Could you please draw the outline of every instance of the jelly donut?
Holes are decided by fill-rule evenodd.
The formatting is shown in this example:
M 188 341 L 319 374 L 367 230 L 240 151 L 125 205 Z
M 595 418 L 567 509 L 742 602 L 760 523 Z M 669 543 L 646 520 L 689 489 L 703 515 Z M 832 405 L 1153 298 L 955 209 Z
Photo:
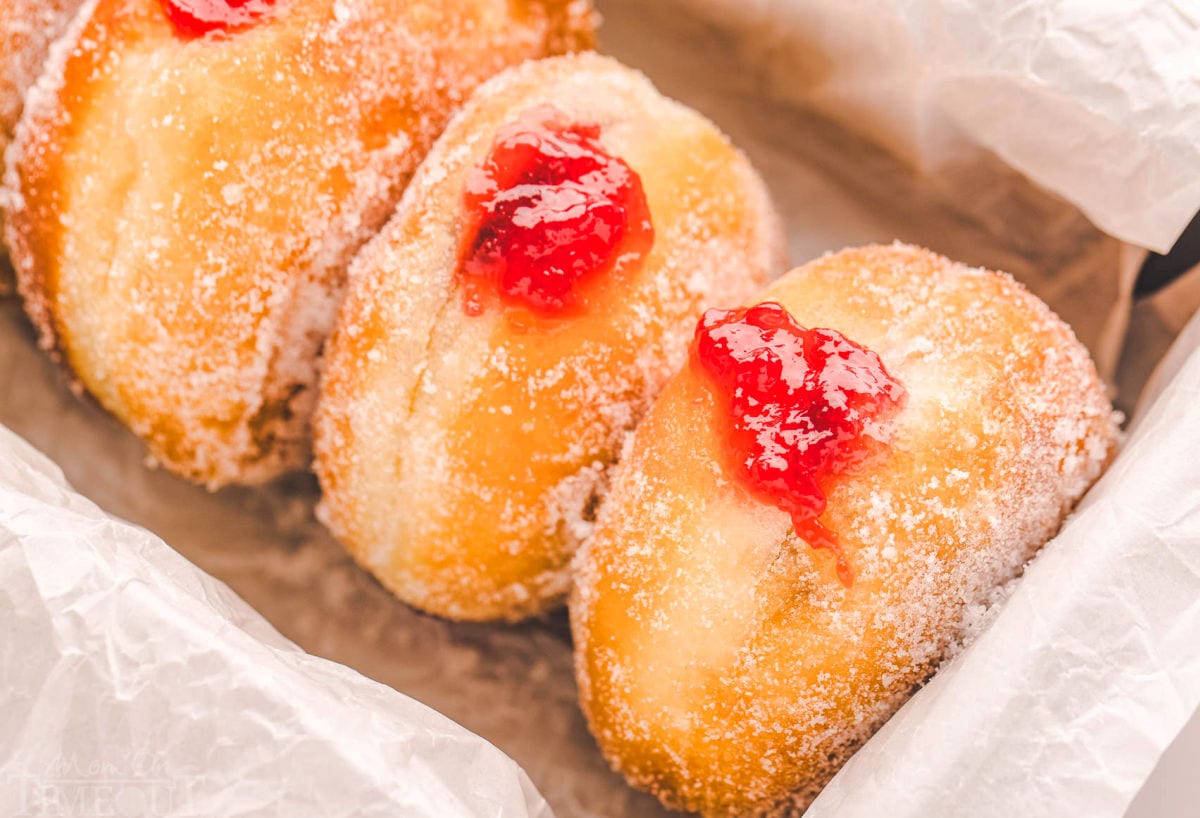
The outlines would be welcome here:
M 688 365 L 668 383 L 634 435 L 592 537 L 579 554 L 570 608 L 581 703 L 594 736 L 613 767 L 668 806 L 711 816 L 800 813 L 841 764 L 929 675 L 962 634 L 966 613 L 988 602 L 1054 532 L 1108 460 L 1116 435 L 1115 418 L 1087 352 L 1052 311 L 1005 275 L 963 266 L 920 249 L 897 245 L 844 251 L 813 262 L 783 277 L 752 308 L 708 311 L 697 327 Z
M 16 146 L 8 230 L 18 281 L 44 346 L 55 351 L 94 397 L 146 440 L 152 456 L 175 472 L 215 487 L 230 482 L 257 483 L 304 464 L 309 448 L 307 430 L 315 389 L 315 356 L 335 316 L 349 259 L 388 217 L 412 172 L 456 108 L 477 84 L 508 65 L 590 43 L 592 17 L 584 0 L 93 0 L 46 78 L 31 92 Z
M 329 345 L 316 421 L 316 468 L 324 489 L 321 517 L 357 559 L 405 602 L 455 620 L 516 619 L 561 603 L 569 584 L 569 558 L 588 530 L 611 463 L 658 388 L 685 358 L 692 325 L 705 302 L 742 299 L 781 266 L 781 231 L 761 181 L 741 154 L 706 119 L 658 94 L 642 75 L 607 58 L 588 54 L 527 63 L 485 84 L 434 147 L 383 233 L 355 260 L 349 292 Z
M 63 33 L 82 0 L 0 0 L 0 167 L 11 141 L 24 104 L 24 95 L 35 81 L 45 62 L 51 43 Z M 6 253 L 0 248 L 0 295 L 11 292 L 12 280 Z M 3 240 L 3 214 L 0 210 L 0 246 Z

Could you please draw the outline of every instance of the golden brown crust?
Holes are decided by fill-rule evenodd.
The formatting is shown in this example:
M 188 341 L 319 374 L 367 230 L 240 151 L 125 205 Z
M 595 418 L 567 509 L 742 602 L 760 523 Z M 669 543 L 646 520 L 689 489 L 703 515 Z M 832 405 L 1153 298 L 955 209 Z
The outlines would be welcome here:
M 837 533 L 858 575 L 849 591 L 838 582 L 831 557 L 797 541 L 785 514 L 752 498 L 726 478 L 711 395 L 699 372 L 687 367 L 670 382 L 635 435 L 592 540 L 579 557 L 571 610 L 581 702 L 601 748 L 617 770 L 670 806 L 713 816 L 799 812 L 854 749 L 922 682 L 960 635 L 965 610 L 982 604 L 1055 532 L 1067 511 L 1099 473 L 1116 439 L 1113 414 L 1089 357 L 1065 325 L 1008 276 L 966 268 L 923 250 L 898 245 L 846 251 L 817 260 L 787 275 L 757 300 L 779 300 L 806 326 L 834 328 L 876 352 L 908 390 L 887 459 L 831 485 L 823 522 Z
M 82 0 L 0 0 L 0 175 L 5 161 L 5 156 L 24 105 L 24 95 L 34 83 L 46 60 L 51 43 L 63 33 L 74 12 L 80 7 Z M 4 247 L 4 215 L 0 208 L 0 296 L 12 292 L 12 272 Z
M 317 468 L 325 493 L 322 516 L 352 553 L 405 601 L 443 616 L 466 619 L 518 618 L 562 602 L 571 552 L 590 527 L 590 510 L 623 439 L 682 356 L 701 305 L 711 299 L 745 298 L 779 262 L 781 235 L 761 182 L 741 155 L 702 117 L 660 97 L 641 75 L 601 56 L 581 55 L 526 64 L 487 83 L 430 154 L 385 232 L 363 252 L 351 271 L 351 288 L 329 348 L 317 421 Z M 498 309 L 472 319 L 464 314 L 454 277 L 464 174 L 487 153 L 496 130 L 526 110 L 549 102 L 574 120 L 601 125 L 604 148 L 624 160 L 641 176 L 655 230 L 655 245 L 640 269 L 602 288 L 585 315 L 546 331 L 515 333 Z
M 231 36 L 184 40 L 175 35 L 158 0 L 110 0 L 88 15 L 55 75 L 39 84 L 19 135 L 9 232 L 21 288 L 45 346 L 56 350 L 86 388 L 147 441 L 152 454 L 174 471 L 209 484 L 262 481 L 305 462 L 316 354 L 340 299 L 347 260 L 384 219 L 419 160 L 465 95 L 487 76 L 529 57 L 591 43 L 591 15 L 586 2 L 289 0 L 271 17 Z

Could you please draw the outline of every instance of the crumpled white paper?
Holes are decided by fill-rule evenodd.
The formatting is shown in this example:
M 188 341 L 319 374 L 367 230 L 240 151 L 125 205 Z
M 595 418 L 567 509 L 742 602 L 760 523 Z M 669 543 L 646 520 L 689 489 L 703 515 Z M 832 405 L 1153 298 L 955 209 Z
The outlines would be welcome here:
M 679 8 L 703 13 L 724 27 L 741 32 L 747 63 L 778 98 L 810 106 L 931 171 L 971 165 L 980 148 L 992 152 L 1039 184 L 1074 203 L 1104 232 L 1141 247 L 1165 252 L 1200 207 L 1200 8 L 1193 3 L 1152 0 L 849 0 L 843 3 L 785 0 L 685 0 Z M 978 180 L 970 180 L 960 198 L 979 193 Z
M 152 534 L 111 518 L 68 487 L 55 465 L 0 426 L 0 810 L 0 815 L 221 816 L 424 816 L 428 818 L 550 818 L 551 811 L 516 764 L 491 745 L 432 710 L 345 667 L 301 652 L 221 583 L 205 575 Z
M 841 771 L 812 806 L 807 818 L 954 818 L 1081 816 L 1115 818 L 1123 814 L 1161 754 L 1200 705 L 1200 415 L 1200 318 L 1198 314 L 1168 359 L 1161 392 L 1136 423 L 1125 448 L 1062 531 L 1037 557 L 986 630 L 896 714 Z M 1168 814 L 1181 816 L 1198 807 L 1180 802 Z

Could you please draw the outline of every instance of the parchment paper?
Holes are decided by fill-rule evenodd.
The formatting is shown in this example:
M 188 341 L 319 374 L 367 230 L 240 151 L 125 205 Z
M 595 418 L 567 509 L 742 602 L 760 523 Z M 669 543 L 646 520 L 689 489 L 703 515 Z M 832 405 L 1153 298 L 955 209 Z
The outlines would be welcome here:
M 0 427 L 0 616 L 7 634 L 0 646 L 0 815 L 242 816 L 256 814 L 342 816 L 445 816 L 449 818 L 550 818 L 550 810 L 514 762 L 449 719 L 340 665 L 308 655 L 284 639 L 223 584 L 203 574 L 151 533 L 113 519 L 68 487 L 53 463 Z
M 793 0 L 686 0 L 680 3 L 736 34 L 743 60 L 758 82 L 772 97 L 812 107 L 937 176 L 946 193 L 970 212 L 976 191 L 970 170 L 993 154 L 1078 207 L 1107 234 L 1164 253 L 1200 207 L 1200 65 L 1200 8 L 1194 4 L 1137 0 L 1066 2 L 1059 0 L 845 0 L 841 2 L 800 2 Z
M 59 373 L 34 348 L 31 332 L 12 302 L 0 306 L 0 420 L 56 460 L 76 487 L 106 510 L 150 528 L 208 573 L 224 581 L 283 634 L 308 652 L 347 665 L 440 711 L 494 743 L 521 764 L 559 816 L 661 816 L 657 802 L 634 792 L 606 768 L 577 713 L 564 617 L 560 616 L 518 627 L 453 625 L 416 614 L 392 598 L 354 565 L 312 518 L 315 485 L 303 475 L 260 490 L 228 490 L 212 494 L 144 466 L 142 445 L 96 407 L 69 394 Z M 674 2 L 647 3 L 615 0 L 599 3 L 607 19 L 604 48 L 647 72 L 662 90 L 706 112 L 744 148 L 765 176 L 788 225 L 792 257 L 797 262 L 842 246 L 897 239 L 922 244 L 967 262 L 1009 270 L 1026 282 L 1071 322 L 1110 375 L 1114 371 L 1128 317 L 1130 285 L 1142 253 L 1099 231 L 1079 210 L 988 156 L 966 165 L 960 183 L 977 191 L 969 209 L 936 177 L 920 173 L 862 137 L 853 136 L 811 112 L 783 107 L 755 89 L 761 76 L 738 39 L 708 22 L 680 15 Z M 1128 377 L 1127 406 L 1149 371 Z M 1138 757 L 1158 756 L 1145 742 Z

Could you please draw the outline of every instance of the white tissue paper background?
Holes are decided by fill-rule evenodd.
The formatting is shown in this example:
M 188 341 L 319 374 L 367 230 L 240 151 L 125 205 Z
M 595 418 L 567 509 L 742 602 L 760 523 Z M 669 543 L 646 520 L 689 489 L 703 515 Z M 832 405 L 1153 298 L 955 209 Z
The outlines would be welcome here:
M 800 0 L 674 0 L 682 10 L 697 11 L 739 33 L 748 64 L 778 98 L 811 106 L 932 172 L 972 163 L 971 154 L 983 148 L 1080 208 L 1102 231 L 1132 244 L 1165 253 L 1200 206 L 1200 4 L 1162 0 L 846 0 L 842 2 L 804 2 Z
M 360 570 L 311 516 L 316 488 L 304 477 L 213 494 L 145 466 L 143 446 L 92 403 L 72 396 L 12 302 L 0 303 L 0 420 L 53 458 L 77 489 L 110 512 L 148 527 L 219 583 L 202 575 L 152 537 L 109 520 L 48 473 L 0 500 L 0 815 L 12 814 L 33 795 L 102 798 L 133 813 L 148 799 L 188 798 L 197 815 L 466 815 L 495 802 L 497 815 L 547 815 L 511 762 L 392 689 L 410 695 L 493 743 L 521 764 L 561 818 L 653 818 L 666 814 L 653 799 L 630 789 L 600 758 L 575 704 L 570 648 L 562 616 L 517 626 L 453 624 L 423 616 L 403 606 Z M 1108 374 L 1117 370 L 1139 254 L 1088 221 L 1113 213 L 1115 234 L 1148 247 L 1161 246 L 1200 203 L 1195 138 L 1195 99 L 1199 47 L 1182 55 L 1179 45 L 1199 29 L 1176 4 L 1027 2 L 974 4 L 890 1 L 601 0 L 603 49 L 645 71 L 660 89 L 711 116 L 757 164 L 784 218 L 795 263 L 843 246 L 899 239 L 1016 275 L 1069 321 Z M 1166 551 L 1155 543 L 1200 543 L 1190 484 L 1163 486 L 1164 468 L 1194 468 L 1182 457 L 1200 448 L 1194 411 L 1190 428 L 1147 422 L 1108 480 L 1136 479 L 1111 512 L 1096 498 L 1072 525 L 1104 523 L 1103 540 L 1066 559 L 1078 546 L 1053 545 L 991 630 L 942 677 L 855 760 L 815 809 L 852 815 L 918 816 L 989 815 L 977 794 L 1005 785 L 998 802 L 1031 815 L 1118 815 L 1196 701 L 1197 610 L 1165 618 L 1185 582 L 1198 600 L 1194 553 Z M 1009 641 L 1004 617 L 1029 617 L 1029 603 L 1044 596 L 1052 603 L 1035 625 L 1065 629 L 1058 654 L 1045 653 L 1050 637 Z M 944 107 L 965 88 L 997 103 L 971 134 Z M 27 479 L 35 456 L 0 434 L 0 485 Z M 1185 381 L 1163 393 L 1174 412 L 1195 395 L 1195 360 Z M 1023 126 L 1017 134 L 1049 143 L 999 145 L 993 130 L 1002 119 Z M 962 741 L 895 755 L 918 727 L 933 741 Z M 1148 372 L 1131 372 L 1121 402 L 1130 407 Z M 929 84 L 933 67 L 982 84 Z M 1074 127 L 1079 110 L 1098 113 L 1099 130 Z M 301 654 L 234 597 L 234 593 L 310 655 Z M 988 661 L 1001 663 L 981 686 L 971 674 Z M 917 706 L 949 724 L 913 724 Z M 1076 620 L 1082 611 L 1104 617 L 1099 632 Z M 1118 5 L 1146 25 L 1117 25 Z M 1045 148 L 1049 175 L 1028 164 Z M 1002 640 L 1004 656 L 973 658 Z M 1117 629 L 1113 605 L 1123 605 L 1127 621 Z M 1006 757 L 1031 749 L 1039 763 Z M 990 734 L 995 720 L 1006 722 L 994 746 Z M 1154 222 L 1154 236 L 1126 217 Z M 1036 106 L 1057 99 L 1053 117 Z M 1078 57 L 1081 76 L 1064 70 Z
M 436 712 L 345 667 L 307 654 L 286 640 L 220 582 L 208 577 L 152 534 L 111 518 L 68 487 L 56 466 L 4 428 L 0 431 L 0 664 L 0 815 L 157 816 L 426 816 L 436 818 L 550 818 L 550 810 L 519 767 L 497 749 Z

